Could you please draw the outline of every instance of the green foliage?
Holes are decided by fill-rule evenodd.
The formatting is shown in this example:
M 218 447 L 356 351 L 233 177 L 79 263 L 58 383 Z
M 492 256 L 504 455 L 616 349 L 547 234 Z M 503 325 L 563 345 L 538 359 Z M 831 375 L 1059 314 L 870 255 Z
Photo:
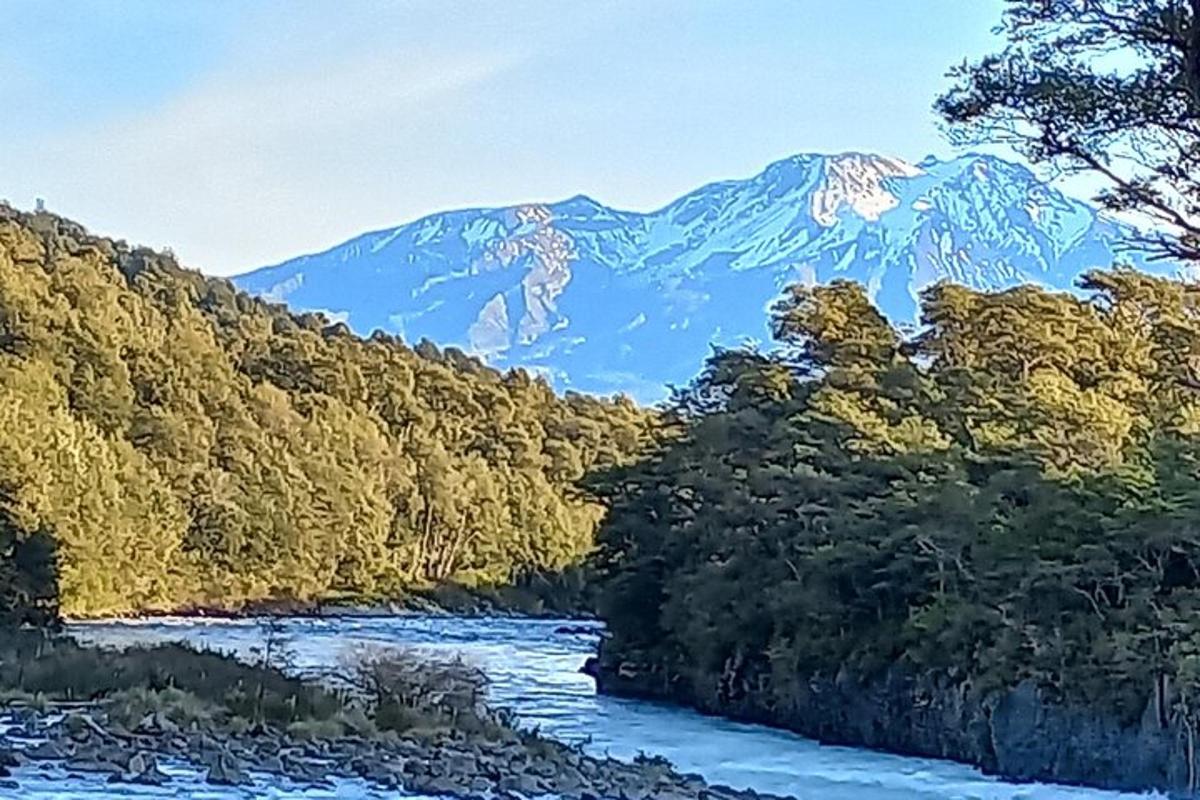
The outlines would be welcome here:
M 242 664 L 230 656 L 197 651 L 176 644 L 113 650 L 84 647 L 63 636 L 47 636 L 41 631 L 7 631 L 0 632 L 0 689 L 58 700 L 77 701 L 110 700 L 113 709 L 135 722 L 147 713 L 160 712 L 177 722 L 207 719 L 227 720 L 235 716 L 251 719 L 260 707 L 267 710 L 264 721 L 284 726 L 296 720 L 327 719 L 343 711 L 344 699 L 323 688 L 286 675 L 272 667 Z
M 12 543 L 50 537 L 63 614 L 86 616 L 195 605 L 233 607 L 253 600 L 383 597 L 452 580 L 470 586 L 510 583 L 536 573 L 560 571 L 580 562 L 590 548 L 601 508 L 572 488 L 586 471 L 627 462 L 652 434 L 653 418 L 625 399 L 597 400 L 576 395 L 561 397 L 523 372 L 498 373 L 457 351 L 422 343 L 415 351 L 383 333 L 364 340 L 314 314 L 299 316 L 234 291 L 227 282 L 180 269 L 169 256 L 98 238 L 50 214 L 30 217 L 0 206 L 0 479 L 0 571 L 17 557 Z
M 1195 723 L 1200 603 L 1200 427 L 1200 396 L 1189 366 L 1200 348 L 1200 287 L 1120 270 L 1086 276 L 1087 299 L 1025 287 L 989 295 L 950 285 L 936 285 L 923 297 L 924 329 L 907 342 L 870 308 L 860 287 L 792 288 L 774 312 L 783 354 L 718 351 L 693 387 L 677 396 L 671 436 L 644 460 L 592 480 L 595 491 L 610 504 L 595 566 L 601 576 L 600 609 L 613 635 L 604 657 L 726 702 L 750 693 L 784 702 L 813 676 L 866 678 L 898 664 L 944 674 L 982 691 L 1033 679 L 1054 697 L 1113 709 L 1127 719 L 1139 719 L 1150 704 Z
M 951 70 L 956 85 L 937 101 L 937 109 L 949 125 L 956 144 L 998 143 L 1014 147 L 1033 162 L 1089 174 L 1105 187 L 1099 198 L 1108 208 L 1144 215 L 1151 223 L 1142 243 L 1165 255 L 1189 261 L 1200 260 L 1200 61 L 1200 4 L 1192 0 L 1008 0 L 1000 30 L 1007 40 L 1002 51 Z
M 28 624 L 36 626 L 52 625 L 58 618 L 57 562 L 53 539 L 43 531 L 28 532 L 21 530 L 0 505 L 0 627 Z

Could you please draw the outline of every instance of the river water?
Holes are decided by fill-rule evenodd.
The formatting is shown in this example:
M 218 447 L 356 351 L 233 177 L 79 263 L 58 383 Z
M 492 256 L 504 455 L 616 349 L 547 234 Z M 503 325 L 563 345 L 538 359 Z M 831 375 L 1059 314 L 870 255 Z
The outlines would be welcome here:
M 945 761 L 894 756 L 853 748 L 827 747 L 788 733 L 759 726 L 735 723 L 669 706 L 597 695 L 591 680 L 577 671 L 598 644 L 599 625 L 588 634 L 558 632 L 559 627 L 578 623 L 502 618 L 407 615 L 395 617 L 349 618 L 296 618 L 274 622 L 272 636 L 284 643 L 292 664 L 304 671 L 331 669 L 363 647 L 403 646 L 462 656 L 484 669 L 492 680 L 492 700 L 516 711 L 522 723 L 562 740 L 585 743 L 592 752 L 628 758 L 641 752 L 666 756 L 682 771 L 700 773 L 713 782 L 813 800 L 1118 800 L 1143 796 L 1043 784 L 1013 784 L 989 778 L 968 767 Z M 117 797 L 241 800 L 245 798 L 377 798 L 398 796 L 345 782 L 329 790 L 306 790 L 261 782 L 253 789 L 230 790 L 208 787 L 187 767 L 170 765 L 177 779 L 167 788 L 131 789 L 29 768 L 18 771 L 19 800 L 90 800 Z M 251 658 L 261 651 L 268 626 L 255 620 L 218 621 L 161 619 L 150 621 L 91 623 L 71 628 L 79 638 L 108 646 L 178 640 Z

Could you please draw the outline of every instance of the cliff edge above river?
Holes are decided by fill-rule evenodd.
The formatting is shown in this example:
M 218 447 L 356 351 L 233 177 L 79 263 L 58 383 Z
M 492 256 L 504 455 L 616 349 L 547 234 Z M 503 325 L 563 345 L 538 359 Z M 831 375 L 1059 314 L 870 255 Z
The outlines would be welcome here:
M 662 672 L 604 653 L 583 668 L 595 678 L 600 692 L 688 705 L 706 713 L 787 729 L 825 744 L 872 748 L 904 755 L 943 758 L 973 764 L 989 774 L 1016 781 L 1044 781 L 1126 791 L 1159 790 L 1181 797 L 1198 797 L 1194 733 L 1173 719 L 1164 719 L 1153 701 L 1138 721 L 1128 725 L 1110 715 L 1055 703 L 1030 681 L 1004 691 L 979 692 L 966 683 L 894 668 L 871 680 L 859 680 L 844 670 L 837 677 L 794 681 L 795 691 L 782 701 L 772 691 L 751 689 L 752 680 L 739 679 L 668 677 Z

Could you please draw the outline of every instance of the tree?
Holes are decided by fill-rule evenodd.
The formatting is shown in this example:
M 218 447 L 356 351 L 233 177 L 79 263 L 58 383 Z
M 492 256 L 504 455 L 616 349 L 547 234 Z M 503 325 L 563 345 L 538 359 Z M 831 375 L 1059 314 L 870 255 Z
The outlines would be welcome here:
M 12 519 L 2 494 L 0 494 L 0 626 L 27 623 L 40 626 L 56 623 L 58 616 L 58 598 L 57 569 L 54 540 L 47 531 L 26 532 Z
M 78 616 L 277 599 L 376 598 L 443 581 L 489 584 L 578 565 L 590 549 L 601 508 L 572 485 L 594 466 L 626 464 L 653 434 L 653 416 L 628 401 L 556 396 L 546 383 L 523 373 L 502 374 L 453 349 L 409 348 L 397 338 L 379 333 L 364 340 L 317 314 L 297 314 L 237 292 L 226 282 L 184 270 L 168 255 L 99 238 L 52 214 L 30 217 L 0 205 L 0 431 L 0 480 L 15 542 L 35 541 L 41 530 L 52 541 L 63 613 Z M 14 544 L 0 540 L 0 561 L 18 555 Z
M 1105 186 L 1099 198 L 1108 209 L 1140 213 L 1154 225 L 1137 244 L 1150 247 L 1160 256 L 1200 262 L 1200 0 L 1008 0 L 1001 28 L 1008 41 L 1003 51 L 957 67 L 949 73 L 958 83 L 935 103 L 957 143 L 1000 143 L 1012 146 L 1036 164 L 1047 164 L 1101 178 Z
M 1200 453 L 1194 395 L 1185 384 L 1188 359 L 1200 342 L 1194 286 L 1119 270 L 1088 274 L 1085 298 L 1028 287 L 990 294 L 942 284 L 923 294 L 923 334 L 908 343 L 867 305 L 860 287 L 791 288 L 775 310 L 775 328 L 791 350 L 787 357 L 742 350 L 716 352 L 672 412 L 673 434 L 639 461 L 592 480 L 608 506 L 596 560 L 600 605 L 612 635 L 601 653 L 607 669 L 639 676 L 638 688 L 721 708 L 765 714 L 808 701 L 823 681 L 884 681 L 903 671 L 977 697 L 1031 680 L 1046 697 L 1128 726 L 1154 708 L 1157 723 L 1192 737 L 1200 727 L 1200 633 L 1200 540 L 1193 522 L 1200 510 Z

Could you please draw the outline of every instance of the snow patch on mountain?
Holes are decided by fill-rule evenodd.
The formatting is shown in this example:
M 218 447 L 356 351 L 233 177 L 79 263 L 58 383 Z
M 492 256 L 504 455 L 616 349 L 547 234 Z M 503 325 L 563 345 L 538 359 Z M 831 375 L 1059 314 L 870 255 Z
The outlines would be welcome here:
M 1147 262 L 1121 248 L 1130 228 L 1038 180 L 1029 169 L 991 156 L 972 154 L 948 161 L 926 158 L 917 164 L 865 153 L 831 155 L 802 154 L 778 161 L 751 178 L 710 183 L 648 214 L 616 210 L 581 195 L 558 203 L 444 212 L 387 230 L 368 233 L 326 251 L 250 272 L 234 280 L 244 289 L 300 309 L 338 309 L 361 334 L 380 327 L 413 342 L 423 338 L 476 353 L 499 367 L 522 366 L 546 376 L 559 387 L 600 392 L 627 391 L 645 401 L 662 398 L 668 385 L 687 382 L 712 347 L 769 340 L 766 311 L 785 285 L 848 278 L 862 283 L 878 306 L 896 321 L 914 322 L 921 290 L 942 279 L 989 291 L 1027 282 L 1069 290 L 1082 272 L 1122 262 L 1164 273 L 1174 272 L 1173 266 Z

